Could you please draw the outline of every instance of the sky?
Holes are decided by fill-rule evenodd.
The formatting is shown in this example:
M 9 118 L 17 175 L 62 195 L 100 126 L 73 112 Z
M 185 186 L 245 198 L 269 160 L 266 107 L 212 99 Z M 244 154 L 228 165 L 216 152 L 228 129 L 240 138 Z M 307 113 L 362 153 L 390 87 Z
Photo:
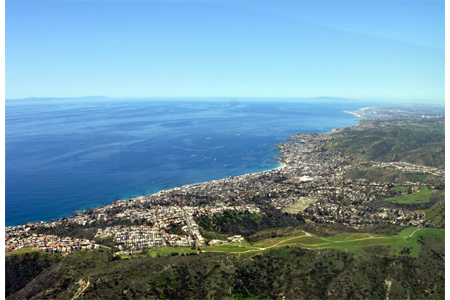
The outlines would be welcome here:
M 97 95 L 112 97 L 268 97 L 305 98 L 326 96 L 356 99 L 423 99 L 433 101 L 444 101 L 445 89 L 445 1 L 12 1 L 6 0 L 5 7 L 5 95 L 7 99 L 34 97 L 79 97 Z

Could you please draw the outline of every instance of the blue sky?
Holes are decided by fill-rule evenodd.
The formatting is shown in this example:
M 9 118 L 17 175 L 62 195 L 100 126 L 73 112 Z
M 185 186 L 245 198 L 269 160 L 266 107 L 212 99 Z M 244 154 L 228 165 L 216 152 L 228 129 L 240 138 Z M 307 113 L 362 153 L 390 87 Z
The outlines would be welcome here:
M 445 17 L 444 1 L 206 1 L 6 1 L 5 70 L 5 89 L 7 99 L 31 97 L 78 97 L 92 95 L 102 95 L 112 97 L 286 97 L 301 98 L 327 96 L 360 99 L 388 98 L 409 100 L 414 99 L 444 101 Z

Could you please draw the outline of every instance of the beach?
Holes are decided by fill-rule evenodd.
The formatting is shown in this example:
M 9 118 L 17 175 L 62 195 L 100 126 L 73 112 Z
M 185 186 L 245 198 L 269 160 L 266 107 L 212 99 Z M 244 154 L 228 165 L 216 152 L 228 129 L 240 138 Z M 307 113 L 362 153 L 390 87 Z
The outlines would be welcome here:
M 344 112 L 355 115 L 355 116 L 360 117 L 365 117 L 362 115 L 354 112 L 348 111 L 342 111 Z

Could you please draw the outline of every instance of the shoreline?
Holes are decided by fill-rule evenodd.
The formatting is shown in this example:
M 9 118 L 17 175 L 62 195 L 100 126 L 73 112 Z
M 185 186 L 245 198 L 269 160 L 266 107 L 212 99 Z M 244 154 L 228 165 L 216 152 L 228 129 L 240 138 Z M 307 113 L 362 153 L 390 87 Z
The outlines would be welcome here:
M 333 128 L 331 132 L 329 133 L 337 133 L 341 131 L 343 129 L 341 128 Z M 344 126 L 343 128 L 345 128 Z
M 277 167 L 276 168 L 263 171 L 256 172 L 237 175 L 233 176 L 225 177 L 219 179 L 215 179 L 207 181 L 194 183 L 187 184 L 180 186 L 175 187 L 165 190 L 161 190 L 155 193 L 141 196 L 133 198 L 124 199 L 116 200 L 113 202 L 119 201 L 138 200 L 143 199 L 146 197 L 155 196 L 164 193 L 168 193 L 179 189 L 188 187 L 196 185 L 203 184 L 214 181 L 218 181 L 226 178 L 233 177 L 238 177 L 242 176 L 251 175 L 262 173 L 284 168 L 286 166 L 282 163 L 278 163 L 281 165 Z
M 165 190 L 161 190 L 155 193 L 134 198 L 125 199 L 121 200 L 115 200 L 117 201 L 121 201 L 136 200 L 143 199 L 150 196 L 155 196 L 162 193 L 168 193 L 175 190 L 192 186 L 200 184 L 204 184 L 209 182 L 218 181 L 226 178 L 233 177 L 237 177 L 251 175 L 259 174 L 261 173 L 274 171 L 278 169 L 282 169 L 286 167 L 285 163 L 279 162 L 280 166 L 277 167 L 272 169 L 261 171 L 242 174 L 233 176 L 225 177 L 219 179 L 215 179 L 207 181 L 194 183 L 187 184 L 169 189 Z
M 354 112 L 348 111 L 342 111 L 346 113 L 352 114 L 358 117 L 363 118 L 364 116 Z
M 33 223 L 37 223 L 44 222 L 42 223 L 50 222 L 72 217 L 79 213 L 87 211 L 91 209 L 99 208 L 113 204 L 117 202 L 126 201 L 137 201 L 145 199 L 147 197 L 155 196 L 172 192 L 179 189 L 197 185 L 201 184 L 205 184 L 210 182 L 219 181 L 231 177 L 238 177 L 252 175 L 263 174 L 267 172 L 272 172 L 277 170 L 286 168 L 287 165 L 280 161 L 277 161 L 278 167 L 262 171 L 246 173 L 232 176 L 224 177 L 217 179 L 208 180 L 208 181 L 192 183 L 174 187 L 166 190 L 163 189 L 151 194 L 144 195 L 136 197 L 132 197 L 124 199 L 120 199 L 112 201 L 111 203 L 102 205 L 87 209 L 75 210 L 74 212 L 70 213 L 63 217 L 48 220 L 44 221 L 39 221 L 33 222 L 31 221 L 25 222 L 22 224 Z M 327 134 L 336 133 L 347 127 L 342 127 L 340 128 L 333 128 L 331 132 L 321 133 L 319 134 Z M 345 112 L 353 114 L 359 117 L 364 117 L 357 114 L 347 111 L 343 111 Z M 291 141 L 285 136 L 285 141 L 280 144 L 282 144 Z M 284 153 L 279 156 L 274 156 L 275 159 L 284 155 Z M 12 227 L 17 225 L 4 226 L 7 227 Z M 357 120 L 356 123 L 357 125 L 359 120 Z

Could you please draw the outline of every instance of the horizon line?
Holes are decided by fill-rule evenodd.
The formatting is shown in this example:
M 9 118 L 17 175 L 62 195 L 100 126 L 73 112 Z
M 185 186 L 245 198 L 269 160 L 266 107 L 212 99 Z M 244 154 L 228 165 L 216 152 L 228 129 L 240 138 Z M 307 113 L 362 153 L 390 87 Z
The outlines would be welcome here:
M 118 96 L 114 97 L 101 95 L 88 95 L 90 96 L 58 97 L 48 96 L 40 97 L 36 97 L 32 96 L 23 98 L 5 98 L 5 100 L 29 100 L 33 99 L 42 100 L 49 99 L 58 100 L 81 99 L 97 98 L 108 99 L 195 99 L 205 99 L 209 98 L 222 99 L 273 99 L 300 100 L 312 100 L 316 99 L 327 100 L 327 99 L 331 100 L 358 101 L 365 102 L 369 101 L 394 102 L 419 102 L 424 101 L 436 103 L 439 102 L 445 103 L 445 99 L 443 100 L 417 99 L 383 98 L 360 98 L 362 99 L 327 96 L 303 97 L 262 96 Z

